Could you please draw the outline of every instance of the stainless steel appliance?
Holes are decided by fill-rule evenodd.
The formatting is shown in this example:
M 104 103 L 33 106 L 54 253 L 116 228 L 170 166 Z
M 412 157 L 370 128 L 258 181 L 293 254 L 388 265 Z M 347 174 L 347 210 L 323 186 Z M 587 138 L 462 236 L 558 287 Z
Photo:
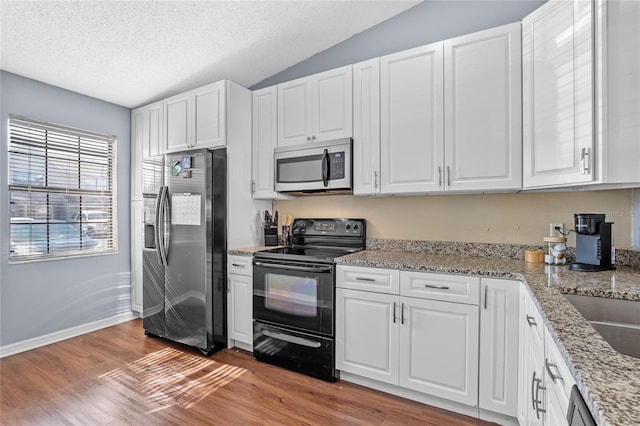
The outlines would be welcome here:
M 189 151 L 151 158 L 143 162 L 143 181 L 145 233 L 145 246 L 143 250 L 143 326 L 146 334 L 165 338 L 199 348 L 204 354 L 208 355 L 226 346 L 226 244 L 227 170 L 225 149 Z
M 576 385 L 573 385 L 571 392 L 567 414 L 567 423 L 571 426 L 595 426 L 596 424 Z
M 292 226 L 292 245 L 254 253 L 253 265 L 254 353 L 256 359 L 329 381 L 336 380 L 334 339 L 335 333 L 335 257 L 365 249 L 366 223 L 364 219 L 295 219 Z
M 300 195 L 306 195 L 318 193 L 348 193 L 352 191 L 352 138 L 345 138 L 326 142 L 315 142 L 299 145 L 277 148 L 274 155 L 275 165 L 275 191 L 284 192 Z
M 582 213 L 574 215 L 575 221 L 576 243 L 576 261 L 570 264 L 570 269 L 577 271 L 601 271 L 615 269 L 615 248 L 613 244 L 613 222 L 605 222 L 605 214 L 588 214 Z

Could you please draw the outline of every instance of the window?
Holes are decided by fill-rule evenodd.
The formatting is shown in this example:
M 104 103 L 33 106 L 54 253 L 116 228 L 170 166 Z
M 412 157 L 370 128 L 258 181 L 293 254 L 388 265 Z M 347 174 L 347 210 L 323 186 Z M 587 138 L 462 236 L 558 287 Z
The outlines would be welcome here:
M 117 252 L 116 142 L 116 137 L 35 120 L 10 114 L 9 119 L 9 187 L 10 209 L 10 247 L 9 262 L 17 262 L 84 256 Z

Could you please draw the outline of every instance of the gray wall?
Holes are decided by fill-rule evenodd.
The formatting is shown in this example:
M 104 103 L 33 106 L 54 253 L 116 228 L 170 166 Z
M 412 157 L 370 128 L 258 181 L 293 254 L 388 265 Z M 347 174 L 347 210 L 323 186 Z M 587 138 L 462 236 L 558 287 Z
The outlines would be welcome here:
M 320 72 L 384 55 L 446 39 L 521 20 L 525 16 L 547 1 L 545 0 L 457 1 L 427 0 L 410 9 L 307 59 L 251 87 L 254 90 Z
M 0 347 L 120 314 L 130 312 L 130 241 L 129 218 L 130 178 L 130 110 L 122 107 L 2 71 L 0 75 L 0 119 L 1 123 L 0 182 Z M 31 118 L 117 135 L 117 170 L 119 254 L 8 265 L 9 242 L 7 172 L 7 122 L 9 113 L 20 114 Z

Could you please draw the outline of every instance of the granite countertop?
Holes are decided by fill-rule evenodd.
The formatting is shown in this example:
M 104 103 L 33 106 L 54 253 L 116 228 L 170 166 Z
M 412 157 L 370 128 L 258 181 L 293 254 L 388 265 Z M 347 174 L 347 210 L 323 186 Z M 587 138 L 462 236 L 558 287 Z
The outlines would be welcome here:
M 228 250 L 228 255 L 251 256 L 256 252 L 259 251 L 277 248 L 285 246 L 253 246 L 240 248 L 236 248 Z
M 442 255 L 419 252 L 372 250 L 366 250 L 335 259 L 336 263 L 360 266 L 419 270 L 434 272 L 484 276 L 518 280 L 524 282 L 537 303 L 550 330 L 576 380 L 577 385 L 598 424 L 623 425 L 639 424 L 640 418 L 640 359 L 618 353 L 600 336 L 587 321 L 564 297 L 562 293 L 578 294 L 640 301 L 640 270 L 621 265 L 616 271 L 594 272 L 571 272 L 567 266 L 549 266 L 542 264 L 528 264 L 520 260 L 491 257 L 474 257 L 459 255 Z

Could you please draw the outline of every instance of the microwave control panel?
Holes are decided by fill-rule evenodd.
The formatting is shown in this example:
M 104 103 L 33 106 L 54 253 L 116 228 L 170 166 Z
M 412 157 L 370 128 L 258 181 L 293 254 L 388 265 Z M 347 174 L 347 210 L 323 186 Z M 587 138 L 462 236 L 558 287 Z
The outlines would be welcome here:
M 345 179 L 345 152 L 337 152 L 335 153 L 329 153 L 329 179 L 332 180 Z

